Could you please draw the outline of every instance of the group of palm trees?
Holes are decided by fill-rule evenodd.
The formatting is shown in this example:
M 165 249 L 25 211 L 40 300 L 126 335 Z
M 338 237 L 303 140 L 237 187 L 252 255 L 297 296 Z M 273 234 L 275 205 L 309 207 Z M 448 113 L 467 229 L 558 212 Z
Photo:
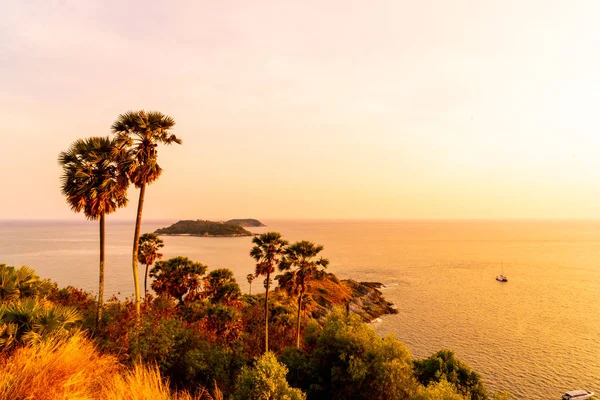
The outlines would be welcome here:
M 300 348 L 300 325 L 303 300 L 307 287 L 307 283 L 316 276 L 318 272 L 327 267 L 329 261 L 321 257 L 317 259 L 314 258 L 323 250 L 323 246 L 307 241 L 300 241 L 290 245 L 278 232 L 267 232 L 253 238 L 253 247 L 249 255 L 257 262 L 254 276 L 248 275 L 247 279 L 251 285 L 253 278 L 263 275 L 265 276 L 265 300 L 264 304 L 265 320 L 265 352 L 269 352 L 269 316 L 268 301 L 271 276 L 277 266 L 284 274 L 277 277 L 280 287 L 287 292 L 289 296 L 297 298 L 296 347 Z
M 79 139 L 72 143 L 68 150 L 59 154 L 59 163 L 63 169 L 61 180 L 61 189 L 73 211 L 82 212 L 89 220 L 99 220 L 100 250 L 98 308 L 97 319 L 98 324 L 102 316 L 104 289 L 105 237 L 105 216 L 128 204 L 127 191 L 131 183 L 140 189 L 133 241 L 132 261 L 136 314 L 140 315 L 140 295 L 138 265 L 139 241 L 146 186 L 154 182 L 161 176 L 162 170 L 157 161 L 157 144 L 181 144 L 181 140 L 170 132 L 175 124 L 174 119 L 157 111 L 147 111 L 141 110 L 122 113 L 111 127 L 113 137 L 92 137 L 85 139 Z
M 140 190 L 135 225 L 132 254 L 132 265 L 136 314 L 140 316 L 140 296 L 138 264 L 138 256 L 146 267 L 144 286 L 146 291 L 147 267 L 163 255 L 156 252 L 163 244 L 157 237 L 140 237 L 142 215 L 146 186 L 157 180 L 163 172 L 157 161 L 157 144 L 181 144 L 181 140 L 170 132 L 175 124 L 174 119 L 157 111 L 139 110 L 122 113 L 111 127 L 113 137 L 92 137 L 74 141 L 67 151 L 59 153 L 59 163 L 63 169 L 61 180 L 61 189 L 73 211 L 82 212 L 89 220 L 99 220 L 100 250 L 97 324 L 101 321 L 104 296 L 105 232 L 105 216 L 128 204 L 127 191 L 131 183 Z M 307 282 L 312 279 L 320 268 L 325 268 L 329 263 L 327 259 L 314 259 L 324 247 L 304 240 L 290 245 L 276 232 L 268 232 L 253 238 L 253 247 L 249 255 L 257 261 L 255 275 L 248 275 L 249 284 L 256 277 L 265 275 L 265 351 L 268 351 L 268 301 L 271 276 L 277 267 L 285 273 L 279 277 L 279 284 L 291 297 L 297 297 L 298 306 L 297 327 L 297 347 L 300 342 L 300 316 Z

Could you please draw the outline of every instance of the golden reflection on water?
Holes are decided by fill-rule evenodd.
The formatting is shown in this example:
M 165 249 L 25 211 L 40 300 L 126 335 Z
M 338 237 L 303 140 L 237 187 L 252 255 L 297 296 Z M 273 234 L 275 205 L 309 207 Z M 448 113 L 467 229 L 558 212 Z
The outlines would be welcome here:
M 558 399 L 565 391 L 579 388 L 600 391 L 600 221 L 265 221 L 270 226 L 258 230 L 278 230 L 290 241 L 305 239 L 325 245 L 324 255 L 331 260 L 329 269 L 343 278 L 382 282 L 388 285 L 383 294 L 397 305 L 400 314 L 386 317 L 375 328 L 382 334 L 393 333 L 408 346 L 415 357 L 425 357 L 442 348 L 452 348 L 459 357 L 481 373 L 492 390 L 505 389 L 526 399 Z M 94 291 L 97 283 L 97 224 L 12 223 L 0 225 L 0 262 L 34 267 L 41 276 L 56 279 L 60 285 L 70 284 Z M 212 268 L 231 268 L 243 289 L 247 290 L 246 274 L 253 270 L 253 263 L 248 254 L 251 238 L 217 238 L 165 237 L 165 257 L 184 255 L 207 264 Z M 129 252 L 132 224 L 108 224 L 107 296 L 119 292 L 124 296 L 132 292 Z M 158 223 L 148 222 L 143 231 L 151 231 L 175 221 Z M 506 283 L 496 282 L 495 276 L 503 272 L 510 280 Z

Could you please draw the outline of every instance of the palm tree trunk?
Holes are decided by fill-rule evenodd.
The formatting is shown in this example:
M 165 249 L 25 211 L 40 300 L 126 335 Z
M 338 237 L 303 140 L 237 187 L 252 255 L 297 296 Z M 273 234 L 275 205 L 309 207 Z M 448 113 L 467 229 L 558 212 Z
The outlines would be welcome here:
M 146 265 L 145 268 L 144 285 L 144 296 L 146 300 L 147 292 L 147 283 L 148 271 L 149 265 Z
M 99 281 L 98 304 L 98 309 L 96 323 L 96 327 L 100 326 L 100 322 L 102 317 L 103 306 L 104 288 L 104 274 L 105 252 L 105 214 L 101 212 L 100 217 L 99 229 L 100 241 L 100 251 L 99 274 Z
M 297 325 L 296 329 L 297 331 L 297 336 L 296 341 L 297 349 L 301 348 L 300 347 L 300 325 L 301 311 L 303 294 L 303 290 L 299 295 L 298 300 L 298 306 Z
M 141 225 L 142 214 L 145 192 L 146 185 L 142 184 L 140 188 L 140 193 L 139 197 L 136 221 L 134 234 L 133 249 L 132 259 L 133 279 L 134 277 L 135 302 L 136 314 L 139 319 L 140 315 L 140 295 L 139 282 L 138 259 L 139 240 Z
M 268 341 L 269 343 L 268 336 L 269 331 L 268 327 L 269 323 L 268 302 L 269 286 L 270 280 L 270 273 L 266 273 L 266 282 L 265 303 L 265 353 L 269 351 L 268 346 Z

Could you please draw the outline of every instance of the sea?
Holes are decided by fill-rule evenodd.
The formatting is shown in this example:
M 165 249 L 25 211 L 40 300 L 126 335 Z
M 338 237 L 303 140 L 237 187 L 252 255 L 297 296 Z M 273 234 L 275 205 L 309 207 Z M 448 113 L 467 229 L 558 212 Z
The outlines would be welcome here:
M 564 392 L 575 389 L 600 391 L 600 221 L 501 220 L 266 220 L 267 227 L 253 228 L 253 232 L 277 231 L 290 241 L 309 240 L 324 246 L 323 255 L 331 261 L 328 270 L 343 278 L 384 283 L 384 296 L 396 305 L 399 314 L 386 316 L 372 325 L 380 335 L 394 335 L 408 346 L 414 358 L 424 358 L 441 349 L 452 349 L 458 357 L 479 373 L 491 391 L 506 390 L 516 399 L 560 399 Z M 70 285 L 98 293 L 98 223 L 91 221 L 0 221 L 0 263 L 33 267 L 41 277 L 53 279 L 61 286 Z M 250 257 L 251 237 L 220 238 L 165 236 L 164 258 L 182 255 L 213 268 L 230 268 L 244 291 L 250 290 L 245 276 L 254 271 L 254 263 Z M 106 296 L 132 297 L 133 289 L 130 254 L 132 245 L 133 221 L 108 221 L 107 226 Z M 144 221 L 142 232 L 149 232 L 177 221 Z M 495 277 L 501 274 L 508 276 L 508 282 L 498 282 Z M 262 287 L 255 281 L 251 291 L 256 294 Z M 140 265 L 140 277 L 145 272 Z

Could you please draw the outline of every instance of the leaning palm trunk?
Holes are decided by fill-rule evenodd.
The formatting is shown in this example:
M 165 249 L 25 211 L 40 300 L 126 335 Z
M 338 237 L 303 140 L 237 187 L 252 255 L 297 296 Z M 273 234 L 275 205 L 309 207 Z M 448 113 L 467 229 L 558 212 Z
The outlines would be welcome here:
M 139 319 L 140 316 L 140 295 L 139 282 L 138 259 L 139 240 L 141 228 L 141 223 L 143 206 L 145 193 L 145 189 L 146 185 L 142 184 L 140 188 L 140 192 L 135 227 L 133 244 L 132 265 L 133 273 L 135 302 L 136 314 Z
M 104 288 L 104 274 L 105 252 L 105 214 L 101 212 L 99 225 L 100 245 L 100 253 L 99 276 L 99 282 L 98 305 L 98 309 L 96 323 L 97 328 L 101 321 L 103 308 Z
M 265 354 L 269 351 L 268 347 L 269 339 L 268 331 L 269 333 L 269 323 L 268 302 L 269 289 L 270 279 L 270 273 L 266 273 L 266 282 L 265 303 Z
M 300 326 L 301 314 L 302 300 L 304 292 L 303 290 L 299 295 L 298 300 L 298 313 L 297 317 L 296 336 L 296 341 L 297 349 L 300 349 Z

